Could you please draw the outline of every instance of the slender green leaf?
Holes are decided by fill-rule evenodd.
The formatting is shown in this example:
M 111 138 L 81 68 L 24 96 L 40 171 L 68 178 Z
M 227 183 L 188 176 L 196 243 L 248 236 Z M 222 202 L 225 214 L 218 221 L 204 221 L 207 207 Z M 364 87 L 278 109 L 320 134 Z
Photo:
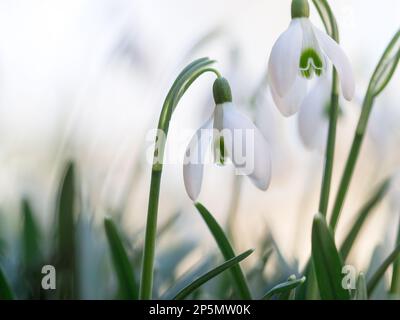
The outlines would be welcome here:
M 41 247 L 42 235 L 36 220 L 36 217 L 28 200 L 23 198 L 22 205 L 22 212 L 23 220 L 22 218 L 21 251 L 22 257 L 20 263 L 21 272 L 22 272 L 21 276 L 24 280 L 24 285 L 26 289 L 26 294 L 24 298 L 29 299 L 44 299 L 48 292 L 42 289 L 40 285 L 42 277 L 41 270 L 42 266 L 45 264 L 43 260 L 43 252 Z
M 367 288 L 368 296 L 372 296 L 371 295 L 388 268 L 398 257 L 400 253 L 400 244 L 397 245 L 397 246 L 392 252 L 384 261 L 381 265 L 371 277 L 369 281 L 368 282 Z
M 396 69 L 400 59 L 400 30 L 398 30 L 385 51 L 381 59 L 376 68 L 371 80 L 370 85 L 368 90 L 371 96 L 375 97 L 381 93 L 385 88 L 391 79 Z
M 357 285 L 355 297 L 355 300 L 368 300 L 368 296 L 367 289 L 366 281 L 364 273 L 360 272 L 360 273 L 357 280 Z
M 58 247 L 55 252 L 57 263 L 57 278 L 59 281 L 59 290 L 60 298 L 67 299 L 75 298 L 78 289 L 76 283 L 76 244 L 75 215 L 76 211 L 75 186 L 75 165 L 71 162 L 67 164 L 65 173 L 61 180 L 59 190 L 57 208 L 57 232 L 56 236 L 58 240 Z
M 313 0 L 313 3 L 317 10 L 327 32 L 331 37 L 337 41 L 339 40 L 338 37 L 338 32 L 337 23 L 332 11 L 327 1 L 325 0 Z
M 112 220 L 107 217 L 104 221 L 104 225 L 109 245 L 111 251 L 112 259 L 116 274 L 118 279 L 121 297 L 123 299 L 138 299 L 138 286 L 136 280 L 134 276 L 134 271 L 124 247 L 124 246 L 116 227 Z
M 23 219 L 22 249 L 24 260 L 24 268 L 29 269 L 37 267 L 41 260 L 41 252 L 40 247 L 41 235 L 30 204 L 27 199 L 24 199 L 22 203 Z
M 340 250 L 343 260 L 346 260 L 350 251 L 354 244 L 356 239 L 359 234 L 362 227 L 367 219 L 374 209 L 380 202 L 386 194 L 389 189 L 390 183 L 390 179 L 387 179 L 379 186 L 373 194 L 371 198 L 366 202 L 359 212 L 355 221 L 344 240 Z
M 321 214 L 317 214 L 314 218 L 312 230 L 312 258 L 321 298 L 325 300 L 347 300 L 350 298 L 349 294 L 342 286 L 342 272 L 343 262 L 336 248 L 331 231 L 327 225 L 325 218 Z
M 263 296 L 262 300 L 267 300 L 271 299 L 274 295 L 282 295 L 281 298 L 288 299 L 292 290 L 293 290 L 306 281 L 306 277 L 303 276 L 303 277 L 299 279 L 295 278 L 297 277 L 293 275 L 289 277 L 288 281 L 285 282 L 277 285 L 270 290 Z M 289 294 L 285 296 L 284 294 Z
M 203 275 L 194 281 L 186 287 L 179 292 L 174 298 L 174 300 L 179 300 L 183 299 L 200 287 L 202 285 L 228 269 L 238 265 L 238 263 L 248 257 L 254 250 L 248 250 L 243 253 L 226 261 L 220 265 Z
M 296 291 L 296 300 L 319 300 L 320 298 L 318 285 L 313 264 L 312 257 L 310 257 L 310 258 L 305 265 L 301 274 L 304 274 L 307 280 L 305 284 L 299 287 Z
M 161 300 L 170 300 L 177 295 L 180 291 L 191 283 L 197 278 L 199 277 L 211 268 L 212 264 L 215 260 L 215 255 L 209 255 L 203 260 L 196 264 L 186 272 L 179 278 L 174 281 L 173 285 L 164 292 L 161 296 Z
M 400 257 L 399 255 L 393 264 L 393 268 L 391 284 L 390 293 L 396 295 L 400 296 Z M 398 227 L 396 243 L 400 245 L 400 222 L 399 220 Z
M 73 163 L 69 163 L 67 167 L 66 172 L 62 180 L 59 194 L 58 209 L 58 224 L 59 246 L 60 251 L 64 254 L 73 250 L 75 239 L 74 221 L 75 193 L 75 168 Z
M 0 300 L 12 300 L 14 299 L 14 295 L 9 284 L 1 267 L 0 268 Z
M 278 294 L 277 295 L 277 300 L 295 300 L 296 294 L 296 288 L 294 288 Z M 287 281 L 293 281 L 297 280 L 297 279 L 295 275 L 291 275 L 288 279 Z M 305 278 L 304 281 L 306 280 Z
M 220 226 L 208 210 L 200 203 L 196 203 L 195 205 L 197 209 L 203 218 L 206 223 L 216 242 L 222 254 L 226 260 L 232 259 L 235 255 L 234 251 L 231 245 L 224 232 Z M 241 298 L 247 300 L 251 299 L 251 294 L 249 288 L 242 270 L 239 265 L 235 265 L 231 270 L 238 292 Z
M 399 43 L 400 31 L 398 31 L 384 52 L 369 83 L 368 89 L 365 95 L 361 112 L 354 135 L 351 148 L 349 152 L 336 195 L 332 211 L 330 222 L 330 226 L 334 232 L 335 231 L 344 203 L 360 152 L 374 103 L 375 98 L 386 86 L 392 77 L 399 60 L 400 50 L 393 56 L 392 56 L 396 43 Z M 386 70 L 390 70 L 385 72 L 380 71 L 382 67 Z

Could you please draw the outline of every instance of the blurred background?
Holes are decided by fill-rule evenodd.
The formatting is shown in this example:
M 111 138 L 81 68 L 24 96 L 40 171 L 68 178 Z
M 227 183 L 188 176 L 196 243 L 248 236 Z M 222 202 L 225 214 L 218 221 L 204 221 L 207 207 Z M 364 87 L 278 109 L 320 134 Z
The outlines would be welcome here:
M 234 100 L 242 111 L 257 120 L 271 148 L 273 173 L 271 187 L 265 192 L 259 191 L 246 179 L 237 178 L 232 167 L 206 166 L 200 201 L 230 230 L 238 251 L 257 247 L 266 234 L 272 235 L 284 261 L 301 267 L 309 256 L 312 217 L 317 211 L 323 163 L 323 146 L 309 150 L 299 137 L 297 117 L 283 118 L 274 105 L 263 81 L 271 47 L 290 22 L 290 0 L 178 1 L 92 0 L 0 0 L 0 228 L 4 240 L 12 248 L 21 223 L 21 199 L 28 199 L 42 229 L 50 232 L 55 227 L 53 216 L 59 180 L 67 162 L 73 159 L 77 169 L 84 220 L 100 226 L 105 215 L 116 215 L 124 232 L 142 239 L 146 215 L 151 166 L 145 157 L 153 144 L 148 130 L 155 128 L 165 95 L 180 70 L 195 58 L 207 56 L 218 61 L 217 67 L 231 82 Z M 355 99 L 351 102 L 341 101 L 342 114 L 339 124 L 333 183 L 333 197 L 345 162 L 369 79 L 385 47 L 399 27 L 400 5 L 399 0 L 335 0 L 331 5 L 339 23 L 341 43 L 354 68 L 357 86 Z M 216 245 L 185 191 L 183 183 L 181 159 L 190 136 L 182 137 L 182 130 L 198 128 L 212 111 L 212 76 L 208 75 L 200 79 L 185 95 L 173 116 L 166 151 L 177 158 L 175 162 L 166 165 L 163 174 L 159 214 L 160 223 L 179 212 L 179 217 L 160 248 L 178 243 L 188 243 L 190 254 L 180 260 L 178 273 Z M 383 179 L 396 174 L 400 164 L 399 144 L 400 140 L 400 71 L 376 102 L 367 135 L 338 228 L 337 241 L 341 241 L 357 211 Z M 377 244 L 386 252 L 392 249 L 399 219 L 400 189 L 395 180 L 387 197 L 378 205 L 349 258 L 360 271 L 368 264 Z M 12 271 L 15 250 L 8 250 L 4 258 Z M 318 15 L 312 6 L 311 21 L 322 29 Z M 96 297 L 96 290 L 81 293 L 83 297 Z M 91 247 L 82 250 L 102 252 L 93 242 Z M 89 278 L 91 266 L 84 266 Z

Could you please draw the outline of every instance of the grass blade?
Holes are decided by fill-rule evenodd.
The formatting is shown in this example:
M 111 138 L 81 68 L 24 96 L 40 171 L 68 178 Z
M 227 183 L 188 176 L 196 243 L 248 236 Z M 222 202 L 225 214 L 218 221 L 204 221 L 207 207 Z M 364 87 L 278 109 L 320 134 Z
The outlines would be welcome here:
M 24 199 L 22 203 L 23 222 L 22 247 L 24 262 L 24 268 L 29 269 L 36 268 L 41 259 L 41 255 L 40 246 L 41 235 L 33 213 L 32 209 L 28 200 Z
M 234 251 L 231 245 L 224 232 L 220 226 L 208 210 L 200 203 L 196 203 L 195 205 L 197 209 L 203 218 L 206 223 L 216 242 L 222 254 L 226 260 L 232 259 L 235 255 Z M 238 293 L 242 299 L 249 300 L 251 299 L 251 294 L 249 288 L 242 270 L 239 265 L 235 265 L 231 270 L 238 292 Z
M 400 58 L 400 30 L 398 30 L 394 36 L 392 40 L 385 51 L 378 65 L 373 74 L 369 88 L 369 90 L 374 97 L 379 95 L 385 88 L 391 79 L 398 65 Z
M 354 135 L 352 143 L 341 178 L 333 206 L 330 221 L 330 226 L 333 231 L 335 230 L 339 220 L 341 211 L 343 207 L 352 178 L 358 159 L 368 125 L 369 120 L 374 104 L 375 99 L 377 96 L 385 87 L 391 79 L 400 58 L 400 48 L 394 57 L 392 55 L 396 45 L 400 44 L 400 29 L 386 48 L 372 76 L 368 86 L 368 89 L 365 95 L 362 108 Z
M 356 291 L 355 300 L 368 300 L 368 296 L 367 289 L 366 281 L 364 273 L 360 272 L 357 282 L 357 286 Z
M 350 251 L 353 246 L 358 235 L 362 227 L 372 211 L 376 207 L 386 194 L 389 189 L 390 183 L 390 179 L 387 179 L 380 185 L 369 200 L 365 204 L 361 209 L 358 214 L 356 219 L 352 227 L 345 238 L 341 247 L 340 250 L 343 260 L 346 260 Z
M 367 288 L 368 296 L 372 296 L 371 295 L 381 279 L 388 268 L 398 257 L 400 253 L 400 244 L 397 245 L 397 246 L 392 252 L 384 261 L 374 274 L 372 276 L 368 282 Z
M 60 183 L 59 193 L 57 207 L 57 228 L 58 250 L 55 252 L 57 264 L 57 269 L 60 288 L 60 298 L 65 299 L 70 299 L 75 297 L 77 292 L 76 277 L 76 249 L 75 216 L 76 205 L 75 192 L 75 165 L 71 162 L 67 165 L 65 173 Z
M 0 300 L 13 300 L 14 298 L 14 296 L 10 286 L 7 280 L 1 267 L 0 268 Z
M 293 290 L 306 281 L 306 277 L 303 276 L 302 278 L 298 279 L 293 275 L 289 277 L 288 281 L 282 283 L 277 285 L 270 290 L 263 296 L 262 300 L 267 300 L 271 299 L 274 295 L 281 295 L 281 299 L 282 298 L 286 300 L 288 299 L 292 290 Z M 287 294 L 286 298 L 285 298 L 284 294 Z
M 113 263 L 118 280 L 121 297 L 123 299 L 131 299 L 138 300 L 138 286 L 134 274 L 133 268 L 130 262 L 122 241 L 115 225 L 111 219 L 107 218 L 104 221 L 104 225 L 111 253 Z
M 238 265 L 238 263 L 248 257 L 255 250 L 248 250 L 243 253 L 226 261 L 220 265 L 203 275 L 194 281 L 186 287 L 179 292 L 173 299 L 175 300 L 179 300 L 183 299 L 193 292 L 205 283 L 214 278 L 226 270 L 234 267 Z
M 325 218 L 321 214 L 317 214 L 314 218 L 312 230 L 312 258 L 321 298 L 325 300 L 348 300 L 350 297 L 348 292 L 341 286 L 342 278 L 342 269 L 343 265 L 342 260 L 336 248 L 331 231 L 327 225 Z
M 397 258 L 393 264 L 393 268 L 391 284 L 390 292 L 391 294 L 400 296 L 400 256 Z M 396 243 L 400 245 L 400 220 L 399 222 Z
M 22 204 L 22 211 L 23 219 L 22 223 L 21 246 L 22 257 L 21 262 L 21 268 L 22 276 L 25 280 L 24 285 L 27 290 L 27 295 L 23 298 L 36 299 L 44 299 L 46 295 L 46 291 L 42 290 L 40 285 L 42 276 L 41 269 L 44 264 L 43 261 L 43 253 L 41 247 L 42 235 L 36 220 L 35 215 L 29 202 L 27 199 L 23 199 Z
M 326 0 L 313 0 L 313 3 L 317 10 L 328 34 L 338 42 L 338 29 L 336 20 L 328 3 Z
M 173 285 L 164 292 L 161 296 L 160 300 L 170 300 L 177 295 L 180 291 L 191 283 L 195 279 L 199 277 L 212 267 L 212 264 L 215 259 L 215 255 L 209 255 L 204 260 L 197 263 L 186 272 L 179 278 L 175 280 Z

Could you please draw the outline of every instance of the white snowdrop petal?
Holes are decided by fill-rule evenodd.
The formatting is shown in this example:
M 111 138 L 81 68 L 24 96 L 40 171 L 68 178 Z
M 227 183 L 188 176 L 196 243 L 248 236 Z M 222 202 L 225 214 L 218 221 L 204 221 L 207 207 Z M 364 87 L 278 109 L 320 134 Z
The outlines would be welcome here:
M 282 97 L 277 94 L 273 87 L 270 87 L 272 96 L 275 103 L 282 115 L 287 117 L 291 116 L 297 112 L 307 92 L 307 79 L 298 76 L 295 81 L 291 89 Z
M 253 123 L 250 119 L 238 112 L 232 104 L 230 103 L 224 105 L 224 113 L 223 122 L 224 128 L 223 133 L 226 151 L 240 174 L 247 175 L 256 186 L 262 190 L 266 190 L 270 184 L 271 176 L 271 163 L 268 145 L 260 131 Z
M 271 51 L 268 66 L 268 78 L 271 86 L 273 86 L 277 94 L 282 97 L 291 88 L 295 81 L 299 68 L 299 61 L 302 44 L 302 30 L 300 22 L 300 19 L 293 19 L 287 30 L 278 38 Z
M 212 130 L 213 116 L 205 122 L 196 132 L 192 138 L 186 150 L 183 168 L 183 173 L 184 183 L 186 191 L 190 198 L 194 201 L 198 198 L 201 188 L 203 176 L 204 162 L 205 156 L 209 146 L 212 135 Z
M 355 81 L 353 71 L 350 63 L 346 55 L 339 45 L 329 36 L 320 30 L 314 27 L 314 31 L 321 47 L 324 52 L 332 62 L 336 69 L 340 78 L 341 86 L 344 98 L 349 101 L 354 97 L 355 89 Z
M 330 101 L 330 83 L 328 79 L 322 78 L 313 88 L 304 99 L 301 105 L 298 116 L 298 128 L 300 137 L 305 146 L 310 149 L 323 148 L 326 138 L 328 126 L 328 120 L 325 109 Z

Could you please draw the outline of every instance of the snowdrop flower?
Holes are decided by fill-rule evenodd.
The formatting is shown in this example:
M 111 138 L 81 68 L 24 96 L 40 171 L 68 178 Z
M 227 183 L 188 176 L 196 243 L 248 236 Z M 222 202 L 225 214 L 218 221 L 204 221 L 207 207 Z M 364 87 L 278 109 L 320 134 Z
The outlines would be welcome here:
M 355 89 L 355 82 L 351 66 L 348 59 L 338 44 L 330 37 L 325 33 L 313 26 L 309 19 L 309 6 L 307 0 L 292 0 L 292 20 L 288 28 L 279 38 L 274 45 L 270 57 L 268 67 L 268 76 L 272 94 L 276 105 L 280 111 L 284 116 L 290 116 L 297 112 L 307 92 L 307 81 L 315 76 L 319 77 L 325 74 L 328 69 L 328 63 L 331 62 L 335 67 L 338 73 L 343 94 L 346 100 L 352 100 Z
M 262 190 L 266 190 L 269 186 L 271 174 L 271 164 L 269 151 L 267 143 L 261 133 L 252 121 L 237 111 L 232 102 L 232 98 L 230 86 L 226 79 L 222 78 L 218 78 L 214 83 L 213 90 L 214 100 L 216 104 L 214 111 L 210 118 L 199 128 L 191 140 L 186 150 L 183 170 L 184 182 L 186 190 L 190 198 L 195 201 L 200 193 L 202 181 L 204 164 L 206 153 L 211 143 L 214 148 L 216 161 L 223 164 L 228 156 L 236 168 L 238 174 L 247 175 L 256 186 Z
M 323 151 L 324 146 L 325 146 L 329 122 L 329 113 L 330 99 L 331 81 L 324 76 L 309 92 L 303 100 L 301 104 L 297 119 L 298 121 L 298 127 L 299 135 L 305 147 L 312 150 L 317 149 Z

